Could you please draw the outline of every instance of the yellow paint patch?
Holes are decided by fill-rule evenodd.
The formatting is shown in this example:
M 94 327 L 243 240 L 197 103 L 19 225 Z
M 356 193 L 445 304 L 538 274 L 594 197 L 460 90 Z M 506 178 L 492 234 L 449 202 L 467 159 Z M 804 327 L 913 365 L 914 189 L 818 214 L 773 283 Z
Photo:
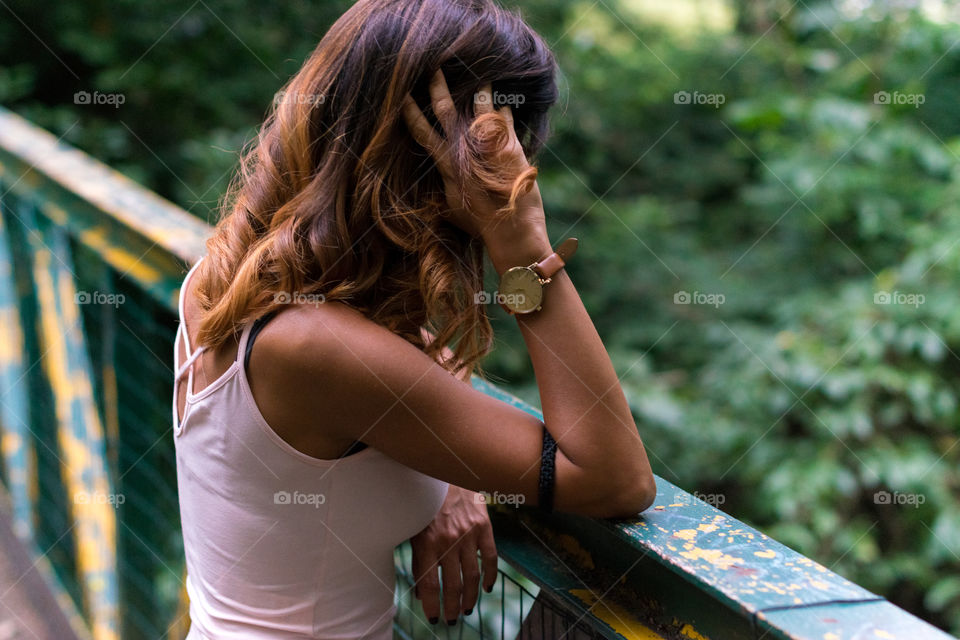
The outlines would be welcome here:
M 69 222 L 69 217 L 67 213 L 63 208 L 48 201 L 44 203 L 44 211 L 51 220 L 61 226 L 65 226 Z
M 768 582 L 761 583 L 765 585 L 770 589 L 775 592 L 781 595 L 788 595 L 788 591 L 787 591 L 776 584 Z
M 0 309 L 0 366 L 9 366 L 20 367 L 23 361 L 22 356 L 24 350 L 23 339 L 20 327 L 19 318 L 13 308 Z
M 2 436 L 2 450 L 7 455 L 11 455 L 21 448 L 24 443 L 18 434 L 9 432 L 5 432 Z
M 743 562 L 742 558 L 732 556 L 728 555 L 717 549 L 704 549 L 695 547 L 688 551 L 680 552 L 680 555 L 692 560 L 704 560 L 717 567 L 723 569 L 729 569 L 734 563 Z
M 873 634 L 878 637 L 888 639 L 886 640 L 891 640 L 896 639 L 894 635 L 884 630 L 880 629 L 875 629 Z
M 835 633 L 831 632 L 827 632 L 823 637 L 824 640 L 840 640 L 840 636 Z
M 584 589 L 575 589 L 568 592 L 581 601 L 593 615 L 606 623 L 626 640 L 665 640 L 662 636 L 651 629 L 635 617 L 632 613 L 615 603 L 604 600 L 599 600 L 591 591 Z
M 706 533 L 710 533 L 718 528 L 716 525 L 710 524 L 702 524 L 698 526 L 698 530 Z
M 709 640 L 708 637 L 703 635 L 698 632 L 689 624 L 684 624 L 679 633 L 684 637 L 693 640 Z
M 106 236 L 105 230 L 100 228 L 85 231 L 79 234 L 79 238 L 82 243 L 99 253 L 101 257 L 125 275 L 129 275 L 141 283 L 148 285 L 158 282 L 161 278 L 161 274 L 155 269 L 142 262 L 143 256 L 138 256 L 120 247 L 112 245 Z
M 758 551 L 754 552 L 755 556 L 763 558 L 774 558 L 777 553 L 772 550 L 768 550 L 764 551 Z
M 697 531 L 693 529 L 682 529 L 684 530 L 679 530 L 673 533 L 673 536 L 679 538 L 686 540 L 691 540 L 695 539 L 697 535 Z

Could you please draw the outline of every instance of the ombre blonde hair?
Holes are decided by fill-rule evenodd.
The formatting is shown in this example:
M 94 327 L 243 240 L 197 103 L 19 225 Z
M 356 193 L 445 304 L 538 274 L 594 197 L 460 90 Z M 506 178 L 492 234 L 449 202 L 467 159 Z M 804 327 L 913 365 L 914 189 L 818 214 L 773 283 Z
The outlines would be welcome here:
M 503 9 L 490 0 L 359 0 L 330 29 L 296 75 L 280 91 L 256 139 L 250 143 L 223 202 L 221 216 L 195 279 L 200 314 L 198 342 L 216 349 L 245 324 L 299 296 L 318 296 L 346 304 L 423 350 L 453 373 L 472 372 L 493 343 L 485 306 L 476 302 L 483 285 L 483 243 L 443 218 L 447 207 L 442 178 L 429 154 L 414 141 L 401 116 L 404 95 L 410 92 L 434 123 L 427 84 L 437 68 L 443 71 L 459 114 L 455 156 L 461 174 L 504 196 L 511 203 L 534 183 L 535 167 L 506 183 L 481 158 L 504 140 L 503 118 L 493 112 L 471 123 L 474 96 L 485 84 L 492 84 L 495 102 L 509 101 L 517 135 L 529 159 L 538 151 L 547 135 L 547 110 L 557 101 L 556 63 L 546 44 L 517 14 Z M 452 346 L 453 358 L 439 358 L 446 345 Z M 423 329 L 436 337 L 425 342 Z

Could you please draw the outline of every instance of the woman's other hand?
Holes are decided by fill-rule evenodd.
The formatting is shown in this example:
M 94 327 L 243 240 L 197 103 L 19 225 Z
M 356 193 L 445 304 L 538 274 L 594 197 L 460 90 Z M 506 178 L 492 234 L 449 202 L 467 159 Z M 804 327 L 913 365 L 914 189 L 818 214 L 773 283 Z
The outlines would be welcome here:
M 415 580 L 415 595 L 420 600 L 425 614 L 432 624 L 437 622 L 441 613 L 448 624 L 454 624 L 460 614 L 470 615 L 477 602 L 481 580 L 485 591 L 491 591 L 497 576 L 497 553 L 492 529 L 483 495 L 451 484 L 444 502 L 433 521 L 410 540 L 412 551 L 412 569 Z M 442 603 L 441 598 L 441 577 L 442 581 Z

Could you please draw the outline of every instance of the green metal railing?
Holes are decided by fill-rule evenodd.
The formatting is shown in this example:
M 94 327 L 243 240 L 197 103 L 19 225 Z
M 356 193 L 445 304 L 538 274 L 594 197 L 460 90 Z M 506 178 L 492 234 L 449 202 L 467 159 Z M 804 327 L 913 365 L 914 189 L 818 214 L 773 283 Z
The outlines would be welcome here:
M 10 112 L 0 109 L 0 464 L 17 535 L 30 545 L 78 636 L 94 640 L 183 638 L 188 627 L 171 422 L 173 344 L 178 288 L 188 267 L 201 255 L 211 227 Z M 408 545 L 397 549 L 397 638 L 773 638 L 947 638 L 951 637 L 660 478 L 657 504 L 635 520 L 618 522 L 540 513 L 532 508 L 490 507 L 502 560 L 501 575 L 493 594 L 483 594 L 475 612 L 455 628 L 427 625 L 410 590 Z M 473 386 L 539 416 L 536 410 L 476 377 Z

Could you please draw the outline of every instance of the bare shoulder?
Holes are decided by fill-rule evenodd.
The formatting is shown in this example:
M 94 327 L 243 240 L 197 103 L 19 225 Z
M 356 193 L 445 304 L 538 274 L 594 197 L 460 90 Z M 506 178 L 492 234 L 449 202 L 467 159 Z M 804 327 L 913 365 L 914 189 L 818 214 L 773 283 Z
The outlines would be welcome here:
M 335 301 L 318 305 L 293 305 L 284 309 L 263 328 L 252 349 L 261 367 L 259 379 L 268 380 L 271 390 L 284 396 L 300 392 L 305 381 L 337 393 L 325 393 L 323 402 L 332 406 L 362 402 L 364 396 L 377 391 L 391 395 L 402 392 L 411 380 L 426 372 L 434 363 L 410 343 L 346 305 Z
M 413 438 L 403 428 L 404 421 L 420 423 L 428 399 L 453 398 L 447 384 L 470 389 L 451 377 L 437 364 L 415 346 L 346 305 L 330 302 L 318 306 L 295 305 L 282 309 L 263 329 L 253 344 L 248 378 L 254 398 L 264 418 L 279 435 L 300 450 L 320 458 L 338 457 L 353 441 L 360 440 L 390 455 L 398 456 L 398 447 L 382 437 L 382 425 L 390 425 L 388 437 L 423 441 L 423 433 Z M 404 462 L 417 468 L 415 457 L 411 457 Z M 410 412 L 411 416 L 399 415 L 398 411 Z
M 346 305 L 338 302 L 330 302 L 319 305 L 293 305 L 284 309 L 263 328 L 253 347 L 295 373 L 308 371 L 317 375 L 332 368 L 341 372 L 359 360 L 363 361 L 373 353 L 377 359 L 410 356 L 409 350 L 419 353 L 417 349 L 398 336 Z

